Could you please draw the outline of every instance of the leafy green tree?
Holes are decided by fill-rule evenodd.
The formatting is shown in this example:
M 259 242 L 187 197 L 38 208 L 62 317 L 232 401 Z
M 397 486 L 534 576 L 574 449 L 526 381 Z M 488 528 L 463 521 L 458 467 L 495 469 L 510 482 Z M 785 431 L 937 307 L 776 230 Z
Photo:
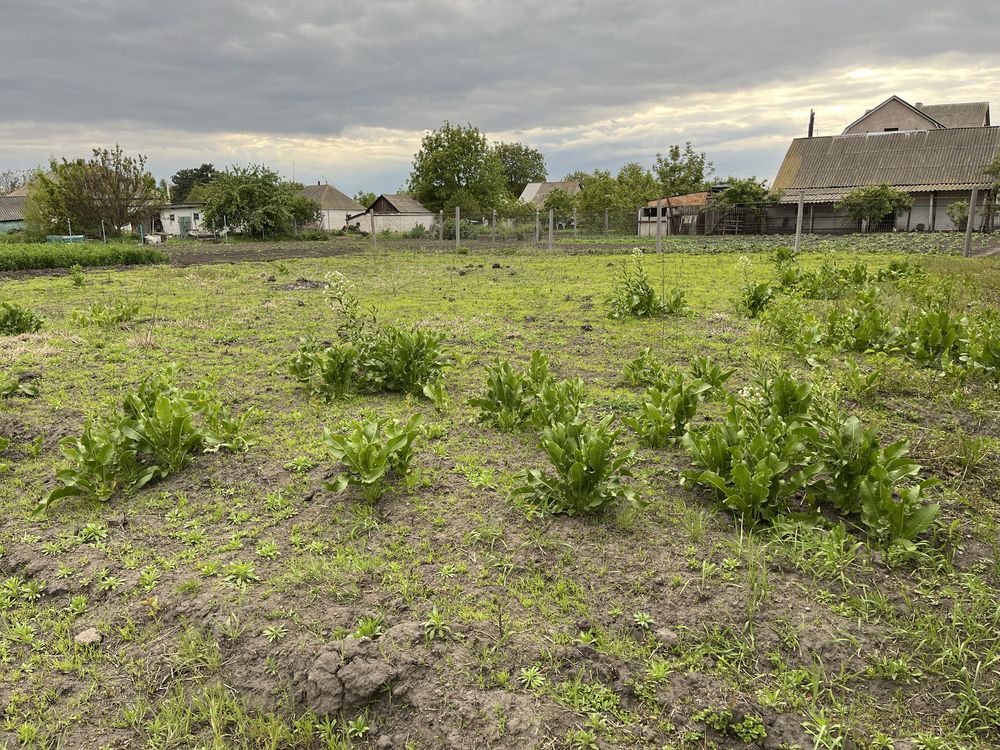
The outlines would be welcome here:
M 666 155 L 658 153 L 653 167 L 653 171 L 659 183 L 661 197 L 680 195 L 707 190 L 710 186 L 709 181 L 714 174 L 714 165 L 708 161 L 705 152 L 695 152 L 689 140 L 685 145 L 683 151 L 679 145 L 670 145 Z
M 779 200 L 783 192 L 771 190 L 767 185 L 767 180 L 759 180 L 754 176 L 746 178 L 729 177 L 726 181 L 727 187 L 719 193 L 713 197 L 713 204 L 720 206 L 729 206 L 744 205 L 749 206 L 762 213 L 768 203 Z
M 851 191 L 835 204 L 835 208 L 843 210 L 855 221 L 866 220 L 868 231 L 885 215 L 909 209 L 912 205 L 912 197 L 904 191 L 884 183 L 879 185 L 864 186 Z
M 408 181 L 409 192 L 421 203 L 432 211 L 444 210 L 451 213 L 457 205 L 466 213 L 486 211 L 505 203 L 507 192 L 502 166 L 496 152 L 490 146 L 484 134 L 471 125 L 455 127 L 446 121 L 439 129 L 426 134 L 422 140 L 420 151 L 415 155 Z
M 653 174 L 636 162 L 631 162 L 624 165 L 620 170 L 616 178 L 617 187 L 616 198 L 616 205 L 622 210 L 635 209 L 658 197 L 659 186 Z
M 581 170 L 576 170 L 567 174 L 563 179 L 563 181 L 580 183 L 582 186 L 588 178 L 592 176 L 591 173 Z
M 560 188 L 556 188 L 547 194 L 544 201 L 543 206 L 544 211 L 553 210 L 556 216 L 564 216 L 572 212 L 576 205 L 575 196 Z
M 375 193 L 363 191 L 358 191 L 353 197 L 354 200 L 363 207 L 367 208 L 373 204 L 378 197 Z
M 171 177 L 170 201 L 174 203 L 183 203 L 192 200 L 190 196 L 192 190 L 197 186 L 204 186 L 210 184 L 219 174 L 212 163 L 204 163 L 196 168 L 181 169 Z
M 320 215 L 319 204 L 301 194 L 302 184 L 283 181 L 275 171 L 261 165 L 251 165 L 245 168 L 234 167 L 219 174 L 206 190 L 205 222 L 210 226 L 220 228 L 227 222 L 229 226 L 254 235 L 271 236 L 285 234 L 293 230 L 296 225 L 317 222 Z
M 94 149 L 92 159 L 61 160 L 51 159 L 49 174 L 40 173 L 31 181 L 25 219 L 30 231 L 40 234 L 66 231 L 70 223 L 74 232 L 97 236 L 102 232 L 102 220 L 107 234 L 118 235 L 125 226 L 141 223 L 162 205 L 163 197 L 153 177 L 145 168 L 147 158 L 143 155 L 128 156 L 117 143 L 113 148 Z
M 539 150 L 520 143 L 505 143 L 499 142 L 494 147 L 494 151 L 500 163 L 506 185 L 507 191 L 512 198 L 518 198 L 528 183 L 545 181 L 547 177 L 547 170 L 544 156 Z

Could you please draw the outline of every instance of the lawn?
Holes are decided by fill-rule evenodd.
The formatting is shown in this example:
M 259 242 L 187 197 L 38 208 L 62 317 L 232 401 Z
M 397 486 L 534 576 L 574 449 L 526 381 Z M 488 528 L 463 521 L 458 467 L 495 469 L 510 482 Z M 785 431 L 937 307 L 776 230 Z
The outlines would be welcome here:
M 763 317 L 749 318 L 735 307 L 744 286 L 774 274 L 765 255 L 675 253 L 645 259 L 654 291 L 684 290 L 689 312 L 650 319 L 611 319 L 607 304 L 623 254 L 474 250 L 466 254 L 405 252 L 379 251 L 268 262 L 84 270 L 82 282 L 66 276 L 31 276 L 0 281 L 0 302 L 16 302 L 44 318 L 39 332 L 0 337 L 0 374 L 28 387 L 0 401 L 0 436 L 12 442 L 0 455 L 0 683 L 0 741 L 10 747 L 293 748 L 989 748 L 1000 744 L 1000 545 L 998 534 L 997 386 L 992 376 L 953 359 L 913 356 L 899 347 L 877 354 L 808 336 L 861 293 L 852 287 L 834 301 L 777 294 Z M 769 373 L 787 370 L 821 399 L 873 428 L 882 445 L 908 439 L 911 458 L 940 483 L 925 492 L 941 513 L 910 545 L 893 544 L 851 515 L 809 508 L 802 490 L 776 518 L 758 520 L 734 513 L 704 484 L 680 481 L 695 465 L 679 439 L 649 448 L 623 420 L 639 414 L 645 389 L 622 373 L 646 346 L 662 364 L 687 369 L 699 355 L 735 373 L 701 400 L 691 431 L 724 419 L 727 393 L 750 399 Z M 176 363 L 183 388 L 205 384 L 234 415 L 247 415 L 242 445 L 201 452 L 141 488 L 119 489 L 106 503 L 67 496 L 36 517 L 32 509 L 59 484 L 60 439 L 81 434 L 86 418 L 108 418 L 144 377 Z M 489 368 L 499 356 L 521 371 L 536 350 L 546 354 L 554 379 L 582 378 L 584 418 L 615 417 L 618 452 L 636 451 L 622 482 L 636 494 L 592 515 L 552 514 L 516 490 L 526 469 L 550 467 L 531 425 L 500 429 L 468 402 L 484 393 Z M 363 305 L 375 305 L 380 321 L 438 329 L 451 359 L 437 402 L 418 393 L 356 393 L 330 402 L 302 387 L 288 372 L 301 338 L 333 343 L 345 319 L 324 288 L 330 273 L 342 273 Z M 913 316 L 932 299 L 969 318 L 970 332 L 996 325 L 1000 266 L 994 258 L 901 255 L 879 246 L 874 253 L 807 254 L 803 269 L 864 264 L 872 274 L 904 259 L 927 274 L 878 280 L 874 299 Z M 406 419 L 423 417 L 410 473 L 369 502 L 359 487 L 333 491 L 341 467 L 323 434 L 346 435 L 355 420 Z

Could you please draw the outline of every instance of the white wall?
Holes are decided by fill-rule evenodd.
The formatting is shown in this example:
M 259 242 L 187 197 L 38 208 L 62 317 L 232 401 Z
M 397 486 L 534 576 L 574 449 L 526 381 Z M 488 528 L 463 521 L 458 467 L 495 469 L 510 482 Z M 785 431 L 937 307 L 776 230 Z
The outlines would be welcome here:
M 346 227 L 347 219 L 351 212 L 346 210 L 321 209 L 320 224 L 321 228 L 326 231 L 335 231 L 344 229 Z
M 204 215 L 204 211 L 203 207 L 184 207 L 182 208 L 169 208 L 162 210 L 160 216 L 164 234 L 172 236 L 180 236 L 181 233 L 179 219 L 182 217 L 187 217 L 191 219 L 191 230 L 201 229 Z
M 421 225 L 430 232 L 436 224 L 437 217 L 431 213 L 424 214 L 374 214 L 375 231 L 406 232 Z M 363 232 L 371 232 L 371 214 L 367 214 L 351 219 L 351 225 L 356 226 Z

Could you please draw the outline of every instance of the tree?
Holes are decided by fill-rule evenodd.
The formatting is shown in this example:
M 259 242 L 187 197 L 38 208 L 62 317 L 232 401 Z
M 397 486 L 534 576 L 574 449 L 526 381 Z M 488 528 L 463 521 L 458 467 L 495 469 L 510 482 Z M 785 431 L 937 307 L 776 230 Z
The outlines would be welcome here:
M 208 225 L 217 228 L 227 225 L 255 235 L 270 236 L 285 234 L 293 230 L 296 225 L 317 222 L 320 215 L 319 204 L 301 195 L 302 185 L 283 181 L 275 171 L 261 165 L 251 165 L 247 167 L 233 167 L 219 174 L 206 188 L 205 220 Z
M 366 208 L 370 207 L 374 203 L 378 196 L 374 193 L 370 192 L 360 191 L 353 196 L 354 201 Z
M 507 191 L 512 198 L 518 198 L 528 183 L 545 181 L 547 177 L 547 170 L 543 154 L 538 150 L 520 143 L 506 143 L 498 142 L 494 147 L 494 153 L 499 161 L 505 182 Z
M 851 191 L 835 204 L 835 208 L 846 211 L 851 218 L 856 221 L 864 220 L 867 224 L 867 230 L 871 230 L 874 225 L 886 215 L 909 209 L 912 205 L 912 197 L 904 191 L 892 187 L 886 183 L 878 185 L 864 186 Z
M 959 200 L 948 205 L 946 209 L 946 213 L 957 229 L 964 230 L 969 217 L 969 203 L 963 200 Z
M 547 194 L 542 207 L 546 213 L 552 208 L 556 216 L 564 216 L 572 212 L 576 205 L 575 197 L 567 191 L 557 187 Z
M 474 126 L 453 126 L 446 120 L 439 129 L 428 133 L 423 137 L 420 151 L 415 155 L 408 181 L 408 190 L 421 203 L 432 211 L 444 210 L 450 212 L 458 205 L 466 213 L 485 211 L 503 204 L 507 193 L 502 167 L 496 153 L 489 145 L 485 136 Z
M 124 226 L 141 223 L 163 203 L 163 198 L 152 175 L 145 169 L 146 159 L 145 155 L 127 156 L 117 143 L 113 148 L 94 149 L 91 160 L 50 160 L 50 174 L 37 174 L 29 186 L 29 199 L 25 217 L 29 230 L 44 234 L 57 230 L 61 232 L 70 222 L 74 233 L 99 235 L 103 229 L 110 234 L 119 234 Z
M 636 162 L 631 162 L 624 165 L 620 170 L 616 178 L 617 187 L 616 192 L 616 205 L 622 210 L 635 209 L 658 197 L 659 187 L 653 174 Z
M 769 189 L 766 180 L 759 180 L 754 176 L 746 178 L 729 177 L 726 181 L 727 187 L 713 198 L 713 204 L 721 206 L 729 206 L 744 205 L 752 207 L 755 211 L 763 212 L 767 204 L 779 200 L 783 193 Z
M 210 184 L 219 174 L 212 163 L 204 163 L 196 168 L 181 169 L 171 177 L 170 200 L 174 203 L 183 203 L 191 200 L 190 193 L 195 186 Z
M 32 174 L 32 171 L 28 170 L 6 169 L 8 170 L 0 170 L 0 195 L 5 195 L 25 185 Z
M 660 198 L 697 192 L 709 189 L 709 181 L 714 174 L 714 165 L 706 159 L 706 152 L 696 153 L 689 140 L 682 151 L 679 145 L 670 146 L 666 155 L 657 153 L 653 169 L 659 183 Z

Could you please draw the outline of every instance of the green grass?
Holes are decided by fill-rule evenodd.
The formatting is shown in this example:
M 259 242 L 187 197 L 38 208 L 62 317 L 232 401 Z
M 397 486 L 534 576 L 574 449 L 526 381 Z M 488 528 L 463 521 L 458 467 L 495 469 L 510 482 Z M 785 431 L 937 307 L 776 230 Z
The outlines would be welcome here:
M 803 747 L 840 747 L 845 736 L 864 748 L 881 731 L 901 742 L 932 736 L 948 743 L 923 747 L 988 748 L 1000 743 L 998 478 L 998 387 L 890 356 L 871 390 L 852 390 L 849 364 L 872 373 L 879 359 L 822 348 L 801 357 L 736 312 L 739 248 L 720 242 L 724 254 L 676 253 L 645 259 L 654 289 L 685 289 L 691 315 L 647 320 L 611 320 L 605 303 L 620 255 L 475 250 L 467 255 L 392 251 L 270 263 L 140 268 L 109 272 L 76 288 L 67 277 L 41 276 L 5 281 L 6 292 L 46 320 L 41 332 L 0 340 L 0 374 L 36 373 L 39 397 L 0 400 L 0 434 L 13 442 L 0 453 L 0 579 L 19 578 L 0 590 L 0 683 L 6 703 L 0 745 L 118 747 L 374 747 L 379 735 L 399 735 L 421 748 L 443 746 L 449 733 L 471 746 L 519 747 L 593 734 L 600 748 L 734 746 L 745 716 L 760 717 L 767 732 Z M 484 393 L 487 366 L 500 355 L 522 369 L 535 349 L 547 353 L 554 378 L 583 378 L 588 416 L 621 415 L 639 408 L 643 389 L 625 384 L 621 368 L 647 346 L 666 364 L 686 368 L 698 354 L 736 372 L 724 387 L 736 392 L 753 382 L 753 358 L 772 357 L 842 394 L 842 402 L 887 439 L 909 438 L 914 458 L 941 479 L 942 523 L 913 560 L 895 565 L 858 530 L 823 522 L 744 530 L 702 490 L 681 488 L 678 474 L 692 465 L 681 447 L 647 448 L 626 428 L 621 448 L 637 450 L 630 484 L 648 504 L 642 510 L 623 502 L 595 519 L 544 516 L 508 498 L 519 470 L 547 465 L 529 426 L 506 433 L 479 422 L 468 400 Z M 250 450 L 194 456 L 189 465 L 163 480 L 103 504 L 66 500 L 42 521 L 29 518 L 36 501 L 53 486 L 60 437 L 79 434 L 86 415 L 107 414 L 146 373 L 179 362 L 181 385 L 209 381 L 237 414 L 253 406 Z M 294 283 L 343 272 L 386 321 L 441 329 L 457 365 L 445 373 L 448 407 L 406 394 L 353 395 L 331 402 L 308 395 L 286 371 L 301 336 L 332 343 L 338 321 L 320 289 Z M 353 487 L 338 496 L 322 487 L 340 471 L 323 440 L 323 429 L 343 433 L 354 420 L 405 419 L 420 413 L 427 431 L 414 456 L 417 480 L 392 484 L 373 506 Z M 372 638 L 397 673 L 391 687 L 323 723 L 300 698 L 313 658 L 355 634 Z M 951 279 L 955 301 L 976 316 L 997 306 L 1000 266 L 993 258 L 919 257 L 935 279 Z M 106 328 L 76 324 L 72 313 L 116 300 L 141 303 L 134 320 Z M 873 240 L 871 253 L 843 252 L 833 260 L 879 268 L 900 257 Z M 72 638 L 92 626 L 104 636 L 97 646 L 77 646 Z M 725 405 L 712 399 L 698 418 L 718 418 Z M 751 273 L 763 280 L 771 268 L 755 256 Z M 830 254 L 815 253 L 803 265 L 816 268 Z M 822 316 L 837 301 L 808 303 Z
M 68 268 L 74 265 L 79 265 L 84 267 L 126 265 L 144 265 L 164 263 L 169 259 L 164 253 L 150 247 L 121 243 L 98 243 L 76 244 L 34 243 L 12 244 L 0 244 L 0 272 L 10 272 L 27 270 Z

